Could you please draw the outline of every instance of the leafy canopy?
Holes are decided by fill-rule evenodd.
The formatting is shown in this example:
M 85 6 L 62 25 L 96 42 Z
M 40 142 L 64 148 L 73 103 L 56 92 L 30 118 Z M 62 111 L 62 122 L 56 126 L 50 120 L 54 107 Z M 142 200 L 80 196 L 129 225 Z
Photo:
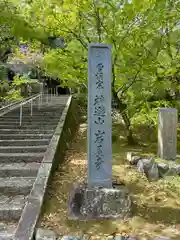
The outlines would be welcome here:
M 87 83 L 87 49 L 88 43 L 95 42 L 100 42 L 112 44 L 112 89 L 118 96 L 125 105 L 125 109 L 128 113 L 130 117 L 141 111 L 150 114 L 152 107 L 156 108 L 160 106 L 168 105 L 167 96 L 175 96 L 176 100 L 179 91 L 180 81 L 180 0 L 113 0 L 109 1 L 105 0 L 68 0 L 64 1 L 54 0 L 32 0 L 26 2 L 23 6 L 17 1 L 9 1 L 9 4 L 14 4 L 14 7 L 0 15 L 1 22 L 3 21 L 9 26 L 12 21 L 11 34 L 30 39 L 35 36 L 38 39 L 45 39 L 45 36 L 62 36 L 67 43 L 67 47 L 63 49 L 45 49 L 44 61 L 41 66 L 50 76 L 62 78 L 64 85 L 80 87 L 83 83 Z M 21 14 L 13 14 L 18 11 Z M 22 27 L 17 28 L 18 25 Z

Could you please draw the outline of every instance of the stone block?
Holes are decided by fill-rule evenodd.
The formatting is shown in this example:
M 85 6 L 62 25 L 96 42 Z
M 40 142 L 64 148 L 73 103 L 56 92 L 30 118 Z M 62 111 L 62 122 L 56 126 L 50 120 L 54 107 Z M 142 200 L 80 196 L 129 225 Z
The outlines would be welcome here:
M 57 238 L 57 236 L 55 232 L 51 230 L 39 228 L 36 230 L 36 233 L 35 240 L 56 240 Z
M 157 165 L 159 172 L 160 177 L 162 177 L 166 174 L 169 169 L 169 165 L 165 163 L 158 163 Z
M 60 240 L 83 240 L 83 238 L 76 236 L 72 236 L 66 235 L 61 238 L 58 239 Z
M 117 184 L 112 188 L 104 188 L 96 187 L 89 189 L 85 183 L 81 184 L 77 184 L 70 194 L 68 208 L 70 216 L 75 219 L 98 219 L 107 218 L 111 219 L 118 218 L 122 219 L 127 218 L 131 215 L 131 200 L 129 196 L 127 188 L 123 185 L 117 186 Z
M 34 163 L 27 163 L 29 164 L 21 163 L 15 163 L 3 164 L 2 168 L 1 166 L 0 169 L 0 177 L 10 177 L 8 176 L 17 177 L 36 177 L 40 164 L 41 163 L 32 162 Z
M 136 156 L 134 153 L 130 152 L 127 153 L 127 158 L 128 162 L 132 165 L 136 165 L 141 158 L 140 156 Z
M 152 167 L 147 171 L 147 177 L 149 181 L 157 181 L 159 178 L 159 171 L 156 163 L 153 163 Z
M 139 160 L 137 164 L 137 168 L 139 172 L 145 173 L 145 174 L 152 168 L 154 160 L 153 158 L 149 159 L 145 158 L 143 158 Z
M 159 178 L 159 172 L 158 167 L 156 162 L 155 164 L 154 158 L 146 159 L 145 157 L 144 159 L 140 159 L 137 164 L 137 168 L 139 172 L 141 172 L 145 174 L 149 181 L 157 181 Z
M 180 164 L 172 164 L 168 166 L 170 167 L 169 168 L 167 172 L 166 173 L 167 176 L 176 176 L 180 174 Z

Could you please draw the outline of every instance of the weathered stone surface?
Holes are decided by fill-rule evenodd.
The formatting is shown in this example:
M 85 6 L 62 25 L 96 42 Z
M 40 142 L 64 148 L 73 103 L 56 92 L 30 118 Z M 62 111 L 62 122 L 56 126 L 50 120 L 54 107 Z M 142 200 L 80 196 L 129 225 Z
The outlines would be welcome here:
M 25 195 L 29 193 L 31 189 L 34 182 L 35 178 L 31 177 L 25 177 L 27 178 L 21 177 L 13 177 L 11 178 L 0 178 L 0 191 L 4 193 L 4 194 L 8 193 L 15 194 L 23 194 Z
M 2 164 L 0 167 L 0 177 L 10 177 L 8 176 L 15 177 L 35 177 L 37 174 L 40 164 L 40 163 L 33 162 L 31 163 L 18 163 Z
M 169 165 L 165 163 L 158 163 L 157 165 L 159 172 L 160 177 L 162 177 L 166 174 L 169 169 Z
M 39 146 L 22 146 L 24 147 L 20 146 L 0 146 L 0 153 L 28 153 L 26 152 L 33 153 L 38 153 L 43 152 L 44 154 L 47 148 L 47 145 L 41 145 Z
M 10 129 L 12 128 L 9 126 L 10 128 L 2 129 L 0 129 L 0 134 L 4 134 L 3 133 L 7 134 L 14 133 L 12 134 L 16 133 L 17 134 L 22 133 L 27 134 L 31 133 L 40 134 L 48 134 L 53 133 L 53 130 L 51 129 L 43 129 L 45 130 L 41 129 L 40 130 L 38 129 Z M 0 123 L 1 125 L 1 121 Z M 28 125 L 28 122 L 27 123 Z
M 81 218 L 81 215 L 80 210 L 83 200 L 85 190 L 87 186 L 87 184 L 85 183 L 75 183 L 73 187 L 70 193 L 69 192 L 68 207 L 68 212 L 69 216 L 70 216 L 75 219 Z
M 111 74 L 112 70 L 111 61 L 111 46 L 104 44 L 89 44 L 88 55 L 88 183 L 89 187 L 100 186 L 107 188 L 112 188 L 112 148 L 111 113 Z
M 7 220 L 5 221 L 14 220 L 18 220 L 20 218 L 24 204 L 18 203 L 20 204 L 9 203 L 8 204 L 4 204 L 0 205 L 0 220 Z
M 140 159 L 137 163 L 137 168 L 139 172 L 141 172 L 145 174 L 149 181 L 157 181 L 159 178 L 159 172 L 158 167 L 156 162 L 155 164 L 154 158 L 146 159 L 148 158 L 142 158 L 144 159 Z
M 167 176 L 175 176 L 180 174 L 180 164 L 170 164 L 169 167 L 168 171 L 166 173 Z
M 62 240 L 83 240 L 83 238 L 77 236 L 73 236 L 65 235 L 67 236 L 62 236 L 64 237 L 58 239 Z
M 177 124 L 178 120 L 177 113 L 177 109 L 171 108 L 161 108 L 160 110 L 159 108 L 158 119 L 158 156 L 162 159 L 170 160 L 174 160 L 176 159 L 177 143 Z
M 17 226 L 14 224 L 15 225 L 9 224 L 0 223 L 0 239 L 3 240 L 13 240 L 13 236 L 15 232 Z
M 130 216 L 131 212 L 131 201 L 128 192 L 127 188 L 125 186 L 121 186 L 110 189 L 111 188 L 101 188 L 95 187 L 91 189 L 88 189 L 86 184 L 78 184 L 73 190 L 70 195 L 68 207 L 69 207 L 69 215 L 75 219 L 91 219 L 96 218 L 94 219 L 103 218 L 120 218 L 122 219 Z
M 57 236 L 55 232 L 51 230 L 39 228 L 36 230 L 36 233 L 35 240 L 56 240 Z
M 147 174 L 147 173 L 152 167 L 154 161 L 153 158 L 149 159 L 145 158 L 141 159 L 140 159 L 137 164 L 137 167 L 138 171 L 143 173 Z
M 152 167 L 147 171 L 147 177 L 149 181 L 157 181 L 159 178 L 159 171 L 156 163 L 153 163 Z
M 41 162 L 44 155 L 44 153 L 0 153 L 0 163 L 4 163 L 21 162 Z
M 134 153 L 130 152 L 127 153 L 127 158 L 128 162 L 132 165 L 136 165 L 141 158 L 140 156 L 136 156 Z
M 48 145 L 50 140 L 48 139 L 25 139 L 21 140 L 0 140 L 0 145 L 3 146 L 25 146 L 29 145 L 30 146 L 34 146 L 35 144 L 35 146 L 47 144 Z
M 50 139 L 52 136 L 52 134 L 36 134 L 38 135 L 34 134 L 1 134 L 1 140 L 9 140 L 7 139 L 19 140 L 30 139 L 28 140 L 33 139 Z

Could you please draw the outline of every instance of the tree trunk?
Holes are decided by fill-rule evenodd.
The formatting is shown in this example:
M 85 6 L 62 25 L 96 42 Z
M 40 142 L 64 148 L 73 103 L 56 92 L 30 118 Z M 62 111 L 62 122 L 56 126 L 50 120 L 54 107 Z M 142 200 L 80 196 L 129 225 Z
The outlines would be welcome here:
M 135 145 L 136 143 L 134 139 L 132 131 L 131 126 L 130 120 L 127 114 L 128 113 L 122 112 L 124 113 L 121 113 L 123 120 L 124 121 L 127 132 L 127 141 L 129 145 Z
M 116 92 L 114 90 L 113 92 L 113 96 L 117 104 L 119 110 L 124 122 L 127 132 L 127 141 L 129 145 L 135 145 L 136 143 L 134 139 L 131 127 L 131 124 L 128 114 L 125 112 L 126 106 L 118 97 Z

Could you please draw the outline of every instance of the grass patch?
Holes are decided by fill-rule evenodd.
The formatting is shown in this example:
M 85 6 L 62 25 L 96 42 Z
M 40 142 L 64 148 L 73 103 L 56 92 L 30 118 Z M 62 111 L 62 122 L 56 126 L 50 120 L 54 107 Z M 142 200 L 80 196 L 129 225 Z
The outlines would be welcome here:
M 138 239 L 148 239 L 149 236 L 153 237 L 159 235 L 170 237 L 175 240 L 179 240 L 180 232 L 180 177 L 166 177 L 165 179 L 150 183 L 142 174 L 137 172 L 134 168 L 128 165 L 126 161 L 126 155 L 127 151 L 139 152 L 141 154 L 155 155 L 156 151 L 156 144 L 157 140 L 155 131 L 145 126 L 137 126 L 134 130 L 136 136 L 140 144 L 134 147 L 127 146 L 125 136 L 125 128 L 120 124 L 113 124 L 112 134 L 113 148 L 113 175 L 118 176 L 121 181 L 125 183 L 128 188 L 133 201 L 133 217 L 126 221 L 119 220 L 83 221 L 79 221 L 69 220 L 67 214 L 67 201 L 68 195 L 74 182 L 87 178 L 87 124 L 81 124 L 78 132 L 69 149 L 66 153 L 64 162 L 56 172 L 50 185 L 45 203 L 44 214 L 40 220 L 40 226 L 48 228 L 53 230 L 59 234 L 72 234 L 76 235 L 87 234 L 91 235 L 93 239 L 105 239 L 105 236 L 117 231 L 124 231 L 140 237 Z

